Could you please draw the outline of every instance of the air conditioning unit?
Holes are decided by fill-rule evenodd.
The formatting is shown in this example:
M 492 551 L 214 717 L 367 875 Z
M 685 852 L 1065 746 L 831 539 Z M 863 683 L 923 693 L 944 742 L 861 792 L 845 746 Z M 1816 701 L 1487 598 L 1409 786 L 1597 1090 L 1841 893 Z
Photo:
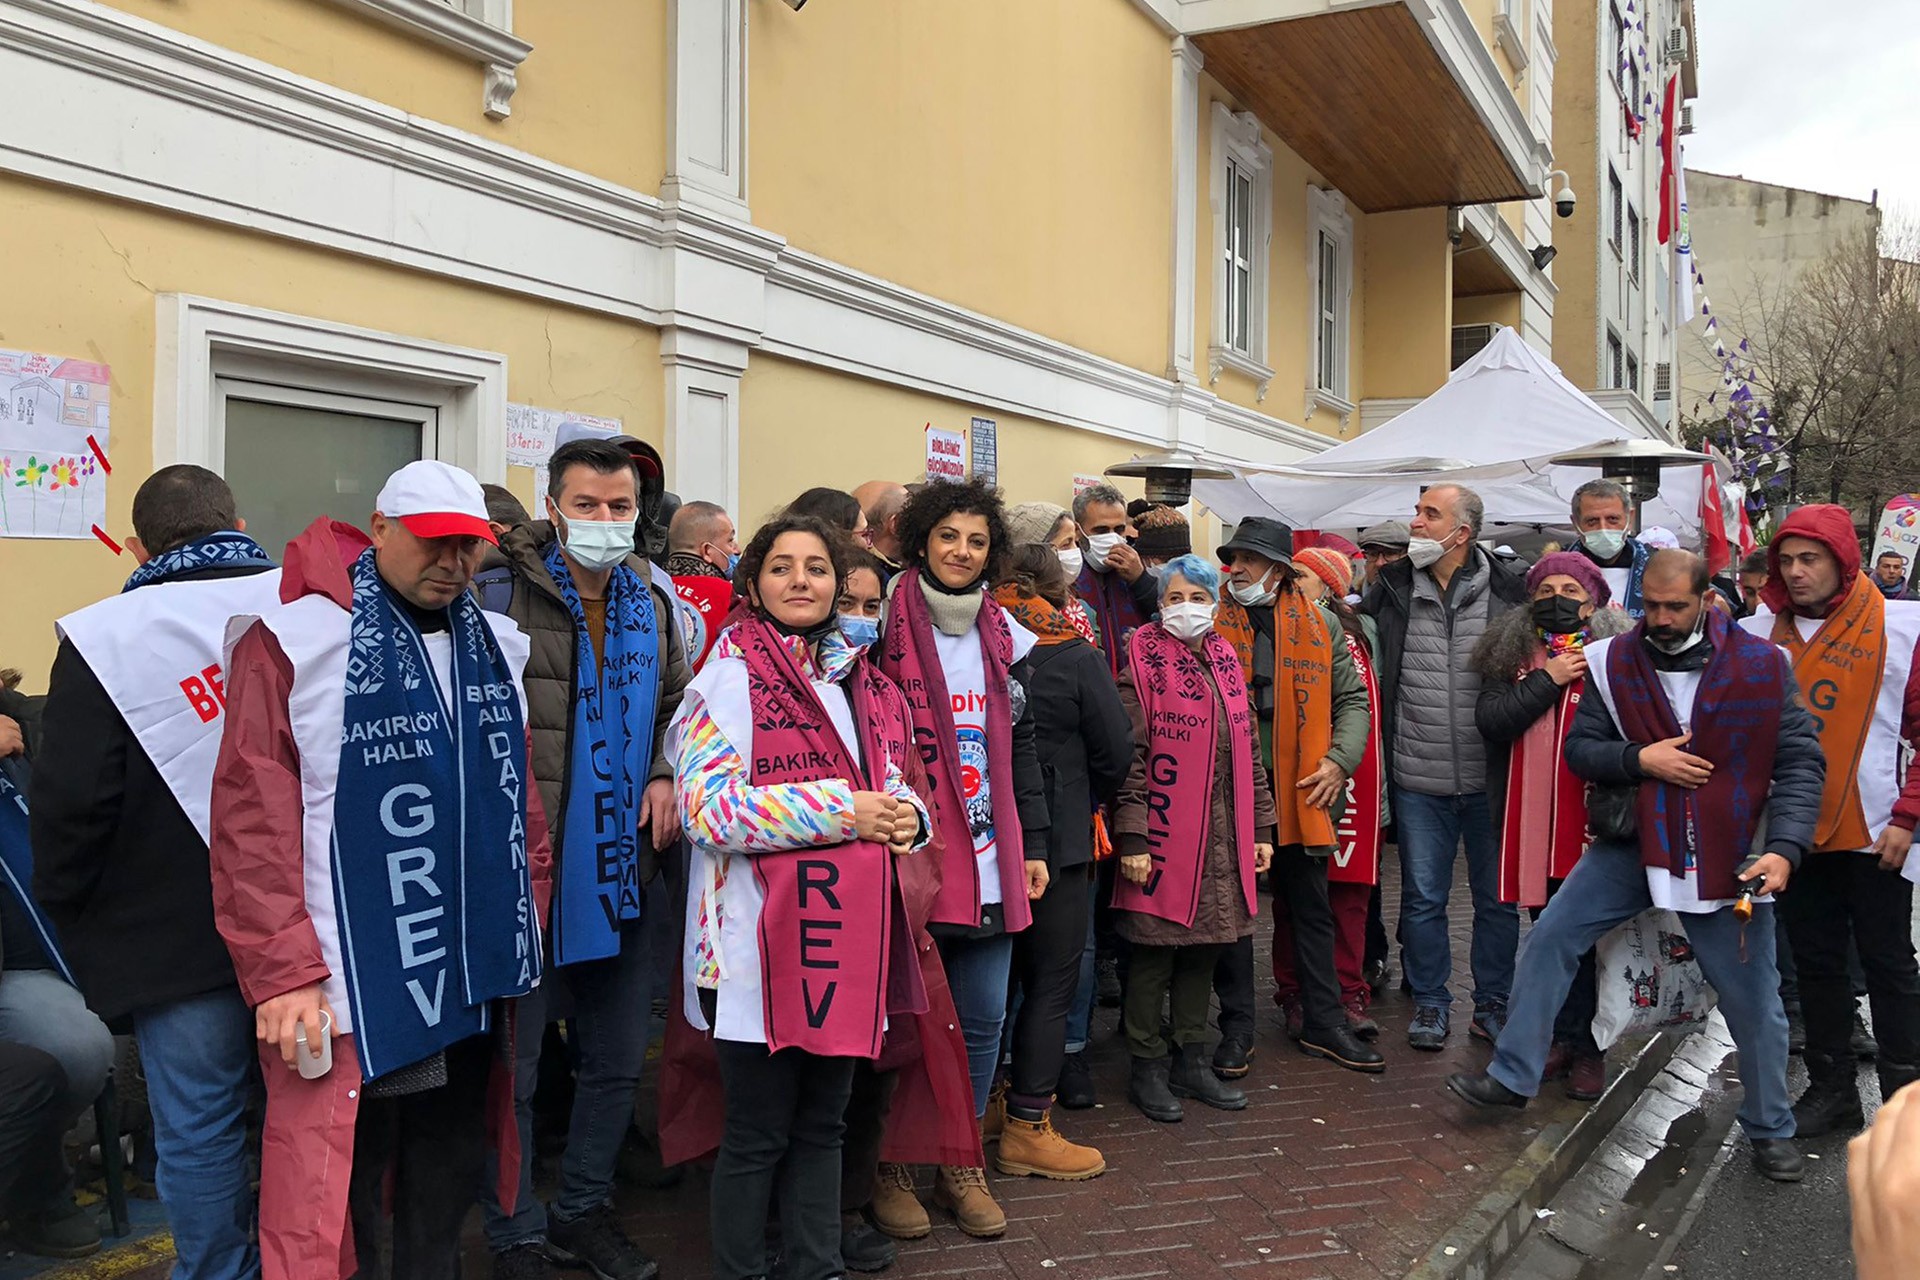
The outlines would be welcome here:
M 1680 120 L 1678 131 L 1681 135 L 1689 135 L 1693 133 L 1695 128 L 1694 121 L 1694 104 L 1683 104 L 1681 108 Z
M 1492 324 L 1453 325 L 1451 332 L 1451 370 L 1456 370 L 1469 361 L 1491 342 L 1499 326 Z
M 1683 27 L 1674 27 L 1668 34 L 1665 51 L 1667 61 L 1677 63 L 1686 61 L 1689 54 L 1689 43 L 1687 30 Z
M 1662 362 L 1655 365 L 1653 401 L 1669 401 L 1673 399 L 1672 373 L 1673 367 L 1671 363 Z

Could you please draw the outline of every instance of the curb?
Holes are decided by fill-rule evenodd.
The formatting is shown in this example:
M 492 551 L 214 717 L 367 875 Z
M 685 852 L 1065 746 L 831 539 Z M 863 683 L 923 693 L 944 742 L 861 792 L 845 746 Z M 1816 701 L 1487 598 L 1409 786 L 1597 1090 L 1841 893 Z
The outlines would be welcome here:
M 1652 1035 L 1599 1099 L 1573 1119 L 1549 1122 L 1494 1185 L 1407 1273 L 1407 1280 L 1489 1280 L 1535 1224 L 1537 1211 L 1547 1205 L 1629 1111 L 1672 1056 L 1681 1038 L 1670 1031 Z

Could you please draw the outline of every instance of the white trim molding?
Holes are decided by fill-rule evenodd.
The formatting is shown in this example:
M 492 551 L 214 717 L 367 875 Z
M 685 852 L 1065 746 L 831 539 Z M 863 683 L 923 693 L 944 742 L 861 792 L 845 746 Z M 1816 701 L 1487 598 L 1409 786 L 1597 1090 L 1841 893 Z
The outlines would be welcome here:
M 747 26 L 745 0 L 670 0 L 668 7 L 669 73 L 668 107 L 669 171 L 662 185 L 661 197 L 670 203 L 695 203 L 743 221 L 749 220 L 746 165 L 747 71 Z
M 1265 142 L 1259 118 L 1251 112 L 1233 112 L 1222 102 L 1214 101 L 1211 112 L 1210 208 L 1213 216 L 1213 301 L 1209 349 L 1209 385 L 1216 384 L 1223 369 L 1231 369 L 1252 379 L 1257 384 L 1257 398 L 1262 402 L 1275 375 L 1269 366 L 1267 342 L 1273 193 L 1272 186 L 1273 154 Z M 1248 236 L 1244 263 L 1248 281 L 1246 346 L 1232 344 L 1232 277 L 1238 264 L 1231 260 L 1233 194 L 1229 186 L 1232 170 L 1240 169 L 1249 185 Z
M 483 111 L 490 118 L 501 119 L 511 115 L 510 101 L 517 86 L 517 68 L 529 55 L 533 46 L 512 33 L 512 0 L 333 0 L 375 20 L 423 38 L 439 46 L 464 55 L 484 68 Z
M 1309 185 L 1306 190 L 1308 210 L 1306 240 L 1308 312 L 1308 354 L 1305 411 L 1309 418 L 1317 408 L 1337 413 L 1343 433 L 1356 407 L 1351 400 L 1352 300 L 1356 270 L 1353 217 L 1345 197 L 1336 190 Z M 1339 292 L 1335 300 L 1333 323 L 1335 342 L 1332 385 L 1322 383 L 1323 269 L 1321 242 L 1323 236 L 1332 242 L 1336 251 Z
M 1198 49 L 1183 36 L 1172 39 L 1171 115 L 1173 131 L 1171 341 L 1169 376 L 1184 383 L 1196 380 L 1195 336 L 1196 322 L 1198 203 L 1199 77 L 1205 60 Z
M 224 442 L 216 437 L 216 424 L 223 421 L 216 382 L 222 377 L 245 377 L 336 393 L 403 399 L 438 409 L 437 455 L 487 482 L 504 483 L 507 362 L 503 355 L 184 294 L 157 294 L 153 438 L 155 468 L 187 462 L 218 470 L 223 460 Z

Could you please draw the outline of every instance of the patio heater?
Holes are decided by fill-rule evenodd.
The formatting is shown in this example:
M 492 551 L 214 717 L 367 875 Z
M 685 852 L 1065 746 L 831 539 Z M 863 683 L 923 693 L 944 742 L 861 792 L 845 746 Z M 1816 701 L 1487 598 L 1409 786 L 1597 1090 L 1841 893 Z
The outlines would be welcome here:
M 1150 501 L 1176 507 L 1190 502 L 1193 480 L 1234 479 L 1233 471 L 1179 447 L 1171 449 L 1141 456 L 1106 468 L 1104 474 L 1110 477 L 1142 477 L 1145 481 L 1145 496 Z
M 1695 467 L 1713 460 L 1707 454 L 1688 450 L 1653 439 L 1631 438 L 1602 441 L 1582 449 L 1548 458 L 1551 465 L 1599 468 L 1604 478 L 1620 483 L 1629 495 L 1632 533 L 1639 534 L 1643 505 L 1659 494 L 1661 470 L 1670 467 Z

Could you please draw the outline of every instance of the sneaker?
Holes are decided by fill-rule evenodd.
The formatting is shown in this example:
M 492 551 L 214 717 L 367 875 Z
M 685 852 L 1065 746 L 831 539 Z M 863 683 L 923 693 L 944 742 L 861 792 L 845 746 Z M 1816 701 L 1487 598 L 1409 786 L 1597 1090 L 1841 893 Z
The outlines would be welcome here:
M 492 1272 L 493 1280 L 548 1280 L 554 1271 L 542 1245 L 536 1241 L 510 1247 L 495 1254 Z
M 96 1215 L 78 1206 L 69 1196 L 61 1203 L 38 1213 L 13 1215 L 10 1225 L 10 1236 L 23 1251 L 45 1257 L 76 1258 L 89 1256 L 101 1250 L 102 1238 Z
M 1352 1034 L 1364 1040 L 1376 1040 L 1380 1030 L 1378 1023 L 1368 1014 L 1368 1005 L 1364 998 L 1357 996 L 1344 1005 L 1346 1024 Z
M 1067 1110 L 1083 1110 L 1097 1106 L 1097 1094 L 1090 1067 L 1083 1052 L 1067 1054 L 1057 1084 L 1056 1104 Z
M 1477 1007 L 1469 1029 L 1470 1035 L 1491 1044 L 1496 1042 L 1506 1025 L 1508 1016 L 1506 1000 L 1496 1000 L 1482 1006 Z
M 874 1196 L 868 1207 L 868 1213 L 877 1228 L 897 1240 L 914 1240 L 927 1236 L 932 1230 L 930 1218 L 918 1198 L 911 1169 L 903 1164 L 884 1162 L 879 1165 Z
M 843 1213 L 841 1219 L 840 1249 L 844 1266 L 851 1272 L 872 1273 L 888 1270 L 897 1260 L 897 1249 L 893 1241 L 873 1227 L 858 1213 Z
M 1417 1007 L 1408 1032 L 1409 1046 L 1420 1051 L 1437 1052 L 1443 1048 L 1449 1032 L 1449 1016 L 1444 1008 L 1429 1005 Z
M 652 1280 L 658 1273 L 658 1263 L 634 1245 L 615 1222 L 611 1205 L 603 1205 L 570 1222 L 549 1215 L 548 1250 L 558 1261 L 575 1264 L 589 1271 L 599 1280 Z

